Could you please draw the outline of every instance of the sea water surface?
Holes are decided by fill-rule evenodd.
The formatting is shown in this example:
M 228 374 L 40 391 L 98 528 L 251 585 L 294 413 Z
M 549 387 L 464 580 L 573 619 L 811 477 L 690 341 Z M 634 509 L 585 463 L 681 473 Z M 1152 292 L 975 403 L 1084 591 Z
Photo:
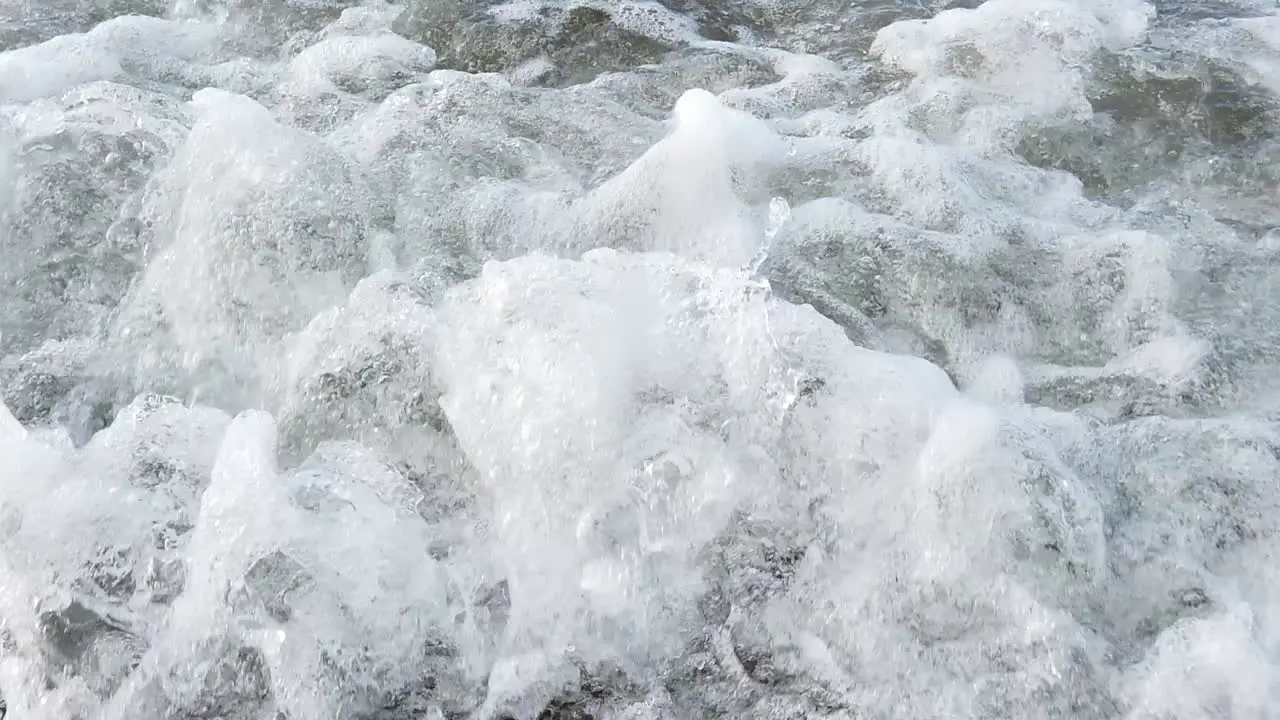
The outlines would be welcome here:
M 1275 0 L 616 0 L 0 0 L 0 692 L 10 720 L 429 720 L 964 719 L 1271 720 L 1280 714 L 1280 16 Z

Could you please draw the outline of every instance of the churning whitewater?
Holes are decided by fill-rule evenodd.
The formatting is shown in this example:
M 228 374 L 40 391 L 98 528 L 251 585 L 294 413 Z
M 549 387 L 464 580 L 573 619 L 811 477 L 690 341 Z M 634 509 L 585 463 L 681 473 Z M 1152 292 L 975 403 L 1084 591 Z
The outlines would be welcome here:
M 955 720 L 1269 720 L 1280 717 L 1280 9 L 1270 0 L 412 0 L 0 0 L 0 692 L 10 720 Z

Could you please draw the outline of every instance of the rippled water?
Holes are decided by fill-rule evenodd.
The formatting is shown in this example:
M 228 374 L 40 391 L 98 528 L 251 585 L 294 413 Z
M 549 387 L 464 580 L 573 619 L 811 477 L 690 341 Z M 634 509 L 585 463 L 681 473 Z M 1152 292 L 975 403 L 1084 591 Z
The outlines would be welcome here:
M 0 693 L 13 720 L 952 718 L 1262 719 L 1280 717 L 1280 13 L 1273 0 L 726 0 L 410 0 L 0 0 Z

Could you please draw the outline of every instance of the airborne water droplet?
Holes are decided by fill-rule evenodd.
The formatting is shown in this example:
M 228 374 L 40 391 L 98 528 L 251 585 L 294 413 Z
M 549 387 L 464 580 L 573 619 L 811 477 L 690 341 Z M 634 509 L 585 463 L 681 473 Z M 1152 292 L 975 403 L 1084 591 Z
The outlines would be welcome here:
M 759 249 L 753 257 L 750 266 L 750 270 L 753 275 L 758 274 L 768 258 L 772 245 L 773 240 L 789 219 L 791 214 L 790 206 L 787 200 L 781 197 L 775 197 L 770 200 L 766 226 L 763 236 L 764 240 Z

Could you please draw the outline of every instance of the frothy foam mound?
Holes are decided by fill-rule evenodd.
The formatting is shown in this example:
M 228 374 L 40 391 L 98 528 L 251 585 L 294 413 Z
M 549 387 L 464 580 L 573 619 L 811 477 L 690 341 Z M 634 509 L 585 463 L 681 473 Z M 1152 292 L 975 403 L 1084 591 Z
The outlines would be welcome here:
M 1280 281 L 1273 159 L 1280 157 L 1275 18 L 1259 3 L 1003 0 L 978 3 L 574 2 L 192 2 L 65 8 L 5 35 L 15 13 L 1 2 L 0 124 L 0 697 L 12 717 L 36 720 L 202 718 L 273 720 L 808 718 L 1262 718 L 1280 714 L 1280 577 L 1274 570 L 1280 534 Z
M 215 28 L 145 17 L 123 17 L 105 22 L 87 33 L 57 37 L 38 45 L 9 51 L 0 55 L 0 102 L 9 103 L 28 102 L 99 80 L 121 80 L 142 75 L 182 73 L 188 65 L 212 54 L 217 48 L 218 35 Z
M 760 189 L 747 184 L 779 163 L 786 149 L 764 124 L 744 113 L 724 107 L 714 95 L 698 88 L 684 93 L 674 106 L 672 132 L 622 172 L 580 200 L 571 212 L 582 214 L 568 231 L 575 242 L 652 251 L 677 252 L 690 257 L 731 266 L 745 265 L 763 244 L 764 218 L 759 216 Z

